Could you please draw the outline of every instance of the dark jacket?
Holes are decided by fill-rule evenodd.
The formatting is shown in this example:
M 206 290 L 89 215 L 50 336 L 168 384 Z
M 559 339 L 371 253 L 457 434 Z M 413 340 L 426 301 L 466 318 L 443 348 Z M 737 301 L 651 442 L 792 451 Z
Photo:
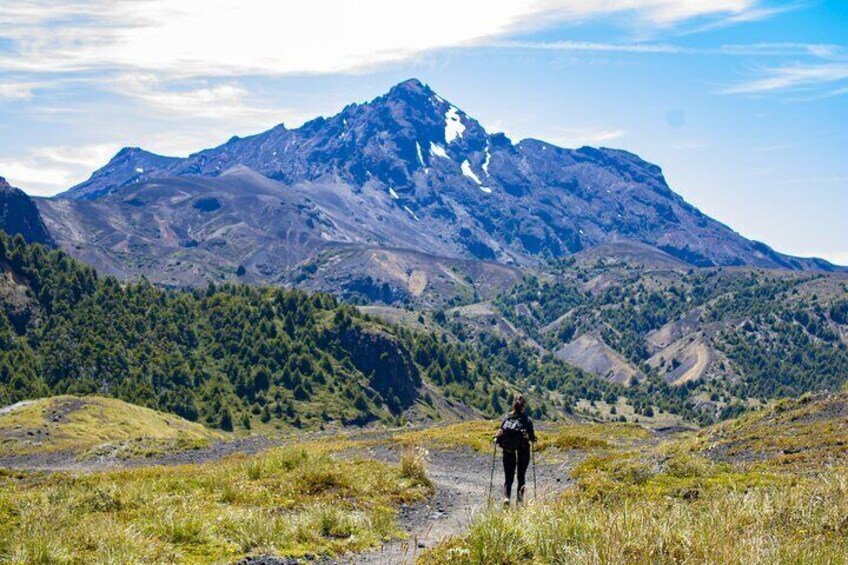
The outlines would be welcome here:
M 531 419 L 526 413 L 521 413 L 518 417 L 527 433 L 529 440 L 524 447 L 529 447 L 529 442 L 531 442 L 535 443 L 537 440 L 534 429 L 533 423 Z M 502 431 L 504 424 L 511 416 L 507 415 L 502 422 L 501 427 Z

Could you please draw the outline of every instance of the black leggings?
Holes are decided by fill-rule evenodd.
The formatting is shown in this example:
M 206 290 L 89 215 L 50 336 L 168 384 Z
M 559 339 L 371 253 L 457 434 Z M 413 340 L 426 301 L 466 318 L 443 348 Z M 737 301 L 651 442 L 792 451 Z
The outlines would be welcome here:
M 504 494 L 505 498 L 511 498 L 512 486 L 517 468 L 518 474 L 518 485 L 517 498 L 520 502 L 524 496 L 526 474 L 530 461 L 530 450 L 528 446 L 515 451 L 503 450 L 503 463 L 505 478 Z

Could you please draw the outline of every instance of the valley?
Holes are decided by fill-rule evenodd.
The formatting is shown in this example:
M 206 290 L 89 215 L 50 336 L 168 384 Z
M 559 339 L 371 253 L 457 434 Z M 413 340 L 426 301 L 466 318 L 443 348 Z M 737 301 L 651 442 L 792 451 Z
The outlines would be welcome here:
M 599 148 L 562 149 L 533 139 L 517 142 L 485 130 L 474 118 L 413 78 L 374 99 L 290 130 L 283 125 L 181 158 L 161 157 L 137 148 L 125 148 L 87 181 L 60 195 L 27 203 L 42 233 L 7 221 L 3 227 L 60 249 L 103 274 L 128 282 L 135 317 L 144 310 L 139 301 L 169 297 L 168 315 L 193 331 L 185 337 L 170 333 L 165 350 L 192 362 L 132 354 L 117 368 L 77 358 L 73 375 L 102 374 L 102 383 L 81 378 L 45 383 L 50 392 L 102 392 L 221 425 L 196 405 L 231 405 L 235 426 L 292 425 L 310 427 L 430 420 L 442 396 L 452 403 L 449 417 L 496 414 L 515 386 L 539 399 L 538 412 L 557 419 L 577 410 L 608 419 L 649 419 L 660 413 L 703 425 L 785 396 L 839 388 L 846 379 L 848 331 L 838 312 L 848 304 L 848 273 L 823 260 L 791 257 L 743 237 L 689 205 L 667 185 L 660 168 L 624 151 Z M 5 294 L 15 333 L 32 342 L 54 343 L 68 328 L 37 325 L 50 309 L 33 281 L 24 281 Z M 374 367 L 364 367 L 365 342 L 386 354 L 400 353 L 409 376 L 378 376 L 364 389 L 379 393 L 374 404 L 347 387 L 337 408 L 340 390 L 326 381 L 346 364 L 363 384 Z M 154 383 L 127 385 L 125 375 L 140 363 L 146 373 L 153 361 L 169 376 L 180 363 L 183 383 L 173 389 Z M 183 307 L 206 312 L 214 304 L 217 317 L 241 320 L 237 334 L 219 341 L 220 320 L 185 319 Z M 311 351 L 342 345 L 319 364 L 294 368 L 288 341 Z M 455 367 L 440 352 L 438 369 L 417 350 L 428 339 L 463 361 Z M 317 302 L 319 311 L 291 316 L 262 304 Z M 311 298 L 254 290 L 267 285 L 320 293 Z M 17 401 L 42 385 L 26 377 L 27 384 L 5 400 Z M 173 401 L 191 380 L 195 386 L 186 407 Z M 64 344 L 78 344 L 84 328 L 76 327 Z M 250 353 L 241 345 L 248 334 L 257 347 Z M 94 303 L 86 316 L 105 316 Z M 240 366 L 249 358 L 256 377 Z M 29 286 L 39 305 L 24 297 Z M 195 333 L 213 340 L 194 343 Z M 162 336 L 162 327 L 142 330 Z M 344 326 L 350 318 L 356 338 Z

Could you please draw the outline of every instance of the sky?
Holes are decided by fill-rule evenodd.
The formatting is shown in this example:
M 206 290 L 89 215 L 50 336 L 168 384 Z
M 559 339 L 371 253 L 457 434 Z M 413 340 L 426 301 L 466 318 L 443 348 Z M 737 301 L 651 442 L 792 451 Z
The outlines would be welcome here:
M 283 123 L 293 128 L 316 116 L 335 114 L 349 103 L 369 101 L 404 79 L 417 77 L 477 120 L 490 132 L 503 131 L 515 141 L 531 136 L 569 148 L 587 145 L 627 149 L 662 167 L 670 186 L 700 209 L 748 237 L 768 243 L 780 251 L 803 256 L 820 256 L 848 266 L 848 0 L 429 0 L 425 3 L 390 0 L 231 1 L 205 0 L 1 0 L 0 5 L 0 176 L 34 196 L 54 195 L 87 178 L 123 146 L 139 146 L 156 153 L 181 156 Z

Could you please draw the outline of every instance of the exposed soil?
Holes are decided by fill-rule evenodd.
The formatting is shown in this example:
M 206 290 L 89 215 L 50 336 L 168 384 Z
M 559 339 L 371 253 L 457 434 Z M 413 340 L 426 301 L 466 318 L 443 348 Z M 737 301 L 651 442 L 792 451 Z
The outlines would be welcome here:
M 53 471 L 97 471 L 120 468 L 160 465 L 177 465 L 213 462 L 234 454 L 252 455 L 280 443 L 264 436 L 253 436 L 229 441 L 216 442 L 207 447 L 177 452 L 161 454 L 149 457 L 126 459 L 106 456 L 95 458 L 81 459 L 78 452 L 70 451 L 52 452 L 0 457 L 0 468 L 8 468 L 24 470 Z
M 49 440 L 51 433 L 48 424 L 45 422 L 37 428 L 30 428 L 19 425 L 13 428 L 0 431 L 0 441 L 11 440 L 40 443 Z M 79 410 L 84 404 L 81 399 L 69 399 L 57 400 L 45 416 L 51 422 L 56 424 L 67 423 L 69 415 Z M 26 400 L 4 407 L 0 409 L 0 416 L 14 412 L 35 402 L 34 400 Z M 52 458 L 50 466 L 55 464 L 60 458 Z M 2 464 L 4 460 L 0 457 L 0 466 L 15 466 Z
M 69 415 L 76 412 L 85 406 L 87 404 L 80 398 L 70 398 L 55 401 L 47 416 L 53 423 L 67 423 Z

